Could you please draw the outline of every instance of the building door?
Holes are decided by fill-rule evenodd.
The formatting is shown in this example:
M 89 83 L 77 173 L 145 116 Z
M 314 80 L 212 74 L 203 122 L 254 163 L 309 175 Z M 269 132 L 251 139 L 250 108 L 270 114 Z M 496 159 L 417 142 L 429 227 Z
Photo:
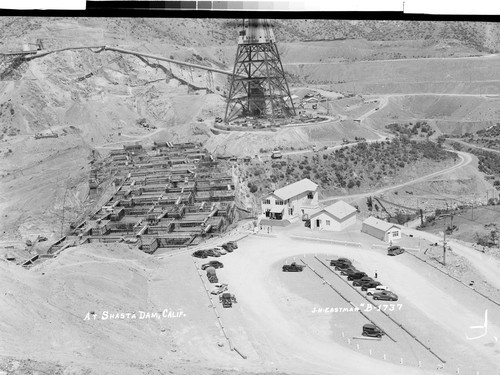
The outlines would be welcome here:
M 319 228 L 321 224 L 321 220 L 320 219 L 316 219 L 316 227 L 318 227 Z
M 268 217 L 270 216 L 270 209 L 267 209 L 265 213 L 265 216 Z

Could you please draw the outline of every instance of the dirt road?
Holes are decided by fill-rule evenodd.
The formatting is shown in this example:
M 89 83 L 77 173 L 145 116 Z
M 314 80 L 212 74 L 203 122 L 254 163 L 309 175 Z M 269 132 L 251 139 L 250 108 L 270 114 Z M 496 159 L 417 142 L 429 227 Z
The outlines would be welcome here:
M 377 107 L 369 111 L 358 118 L 358 121 L 362 122 L 364 120 L 368 117 L 375 113 L 377 111 L 383 108 L 388 105 L 389 99 L 388 101 L 389 95 L 385 96 L 381 96 L 383 95 L 379 96 L 371 96 L 374 97 L 380 97 L 380 105 Z M 371 97 L 369 94 L 367 97 Z
M 336 200 L 340 198 L 344 200 L 348 199 L 351 200 L 362 198 L 369 196 L 379 195 L 382 193 L 420 182 L 446 174 L 460 168 L 464 167 L 472 162 L 472 157 L 470 154 L 463 152 L 456 152 L 460 159 L 459 163 L 446 169 L 429 174 L 407 182 L 396 185 L 383 188 L 376 191 L 369 192 L 365 193 L 356 194 L 341 196 L 331 197 L 320 200 L 320 203 L 327 204 Z
M 154 131 L 144 135 L 139 136 L 135 136 L 123 134 L 121 135 L 128 138 L 132 138 L 130 140 L 126 140 L 110 143 L 108 143 L 104 145 L 99 146 L 95 146 L 94 148 L 99 149 L 115 149 L 118 147 L 117 146 L 121 146 L 125 143 L 132 143 L 137 141 L 141 141 L 145 139 L 153 136 L 165 130 L 166 129 L 156 129 Z
M 420 61 L 439 60 L 437 61 L 446 60 L 460 60 L 481 59 L 488 58 L 486 59 L 497 58 L 500 56 L 497 54 L 489 54 L 487 55 L 476 56 L 458 57 L 437 57 L 415 58 L 393 59 L 367 60 L 358 60 L 353 63 L 369 63 L 378 62 L 382 63 L 387 62 L 416 61 Z M 290 65 L 345 65 L 345 62 L 283 62 L 283 66 Z
M 462 140 L 454 138 L 450 138 L 449 140 L 463 145 L 469 147 L 486 151 L 500 154 L 500 150 L 493 149 L 468 143 Z
M 481 253 L 474 249 L 469 248 L 452 240 L 447 240 L 447 242 L 455 253 L 469 260 L 472 264 L 483 276 L 489 283 L 499 289 L 500 289 L 500 279 L 498 275 L 500 274 L 500 261 L 499 259 L 486 254 Z M 434 243 L 442 243 L 442 237 L 429 233 L 409 228 L 403 227 L 403 233 L 419 238 L 422 238 Z

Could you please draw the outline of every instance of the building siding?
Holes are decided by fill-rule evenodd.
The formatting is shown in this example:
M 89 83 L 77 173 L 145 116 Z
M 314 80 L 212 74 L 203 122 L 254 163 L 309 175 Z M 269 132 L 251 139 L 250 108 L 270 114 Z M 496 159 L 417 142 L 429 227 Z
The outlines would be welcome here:
M 388 242 L 395 240 L 401 239 L 401 229 L 397 227 L 394 227 L 385 231 L 365 223 L 362 224 L 362 229 L 361 231 L 381 240 L 381 241 Z M 398 236 L 392 236 L 392 233 L 397 231 L 398 232 Z
M 340 220 L 330 215 L 325 212 L 322 212 L 318 214 L 311 217 L 311 229 L 316 229 L 332 231 L 341 231 L 352 225 L 356 224 L 356 211 Z M 320 221 L 319 226 L 318 225 L 318 220 Z M 326 222 L 329 221 L 330 225 Z
M 275 195 L 271 194 L 265 197 L 262 201 L 262 214 L 266 215 L 266 211 L 271 211 L 277 208 L 283 208 L 283 220 L 289 219 L 295 217 L 301 218 L 304 213 L 308 213 L 312 210 L 317 208 L 318 204 L 318 191 L 311 192 L 313 193 L 313 198 L 309 200 L 308 196 L 309 192 L 308 191 L 299 194 L 285 201 L 284 200 L 285 205 L 279 205 L 275 202 L 283 201 Z M 265 203 L 267 199 L 270 203 Z M 290 213 L 290 209 L 292 209 L 292 213 Z

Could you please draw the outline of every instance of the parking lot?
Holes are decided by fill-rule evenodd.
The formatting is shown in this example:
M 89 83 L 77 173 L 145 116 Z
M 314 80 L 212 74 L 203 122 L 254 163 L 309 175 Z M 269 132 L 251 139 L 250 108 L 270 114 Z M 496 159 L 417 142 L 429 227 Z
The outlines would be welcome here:
M 325 242 L 298 240 L 290 237 L 291 228 L 274 228 L 271 235 L 264 234 L 252 235 L 239 242 L 239 249 L 218 259 L 224 263 L 224 268 L 217 270 L 220 282 L 228 283 L 230 292 L 236 295 L 238 302 L 230 309 L 219 308 L 226 329 L 234 344 L 248 358 L 241 364 L 246 366 L 254 364 L 260 368 L 295 372 L 299 369 L 329 373 L 351 371 L 358 373 L 388 372 L 393 373 L 420 373 L 438 368 L 451 373 L 498 374 L 498 349 L 492 340 L 500 336 L 497 325 L 492 324 L 500 318 L 498 309 L 426 265 L 406 254 L 388 258 L 384 249 L 372 249 L 368 246 L 354 247 L 336 245 Z M 386 285 L 400 297 L 397 302 L 367 300 L 359 290 L 322 264 L 340 256 L 351 258 L 358 269 L 373 277 L 377 271 L 379 281 Z M 360 311 L 388 333 L 380 341 L 359 339 L 363 324 L 370 322 Z M 469 327 L 479 325 L 484 319 L 484 309 L 489 309 L 490 319 L 488 336 L 475 340 L 468 340 L 466 335 L 473 336 L 475 332 Z M 281 272 L 282 265 L 294 261 L 301 265 L 303 260 L 317 272 L 307 268 L 302 272 Z M 200 265 L 207 260 L 201 259 L 195 262 Z M 383 314 L 376 305 L 393 319 Z M 401 324 L 411 335 L 402 329 Z

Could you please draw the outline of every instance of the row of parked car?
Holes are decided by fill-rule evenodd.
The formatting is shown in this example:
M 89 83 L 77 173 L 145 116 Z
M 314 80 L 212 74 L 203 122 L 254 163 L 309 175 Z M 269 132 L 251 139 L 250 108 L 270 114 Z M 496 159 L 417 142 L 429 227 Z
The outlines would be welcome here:
M 233 251 L 238 248 L 238 247 L 237 243 L 233 241 L 228 241 L 230 242 L 225 243 L 220 246 L 208 249 L 198 250 L 192 253 L 193 258 L 194 257 L 203 258 L 203 259 L 209 257 L 219 257 Z
M 331 260 L 330 265 L 334 267 L 336 271 L 340 271 L 341 275 L 346 276 L 348 280 L 353 282 L 353 286 L 360 287 L 362 291 L 366 291 L 368 295 L 372 296 L 374 300 L 380 300 L 397 301 L 398 297 L 395 293 L 391 292 L 387 287 L 370 277 L 364 272 L 357 270 L 352 264 L 351 260 L 344 258 L 339 258 L 335 260 Z
M 222 268 L 225 266 L 221 261 L 213 260 L 201 265 L 201 270 L 206 270 L 208 281 L 214 285 L 213 289 L 209 292 L 213 295 L 219 295 L 219 300 L 224 308 L 231 308 L 232 304 L 236 302 L 235 296 L 228 291 L 228 284 L 222 283 L 220 284 L 216 273 L 216 269 Z M 198 250 L 192 253 L 192 256 L 195 257 L 204 259 L 208 257 L 219 257 L 233 251 L 238 248 L 237 242 L 232 241 L 228 242 L 216 247 L 208 249 Z

